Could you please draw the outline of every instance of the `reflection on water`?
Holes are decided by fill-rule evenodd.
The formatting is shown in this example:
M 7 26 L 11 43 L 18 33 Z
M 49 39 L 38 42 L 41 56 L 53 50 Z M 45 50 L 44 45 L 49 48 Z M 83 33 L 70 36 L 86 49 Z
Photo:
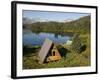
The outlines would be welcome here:
M 23 36 L 23 44 L 26 45 L 34 45 L 32 46 L 40 45 L 40 47 L 43 43 L 46 37 L 47 38 L 48 38 L 54 42 L 59 43 L 65 43 L 69 38 L 70 40 L 70 36 L 68 36 L 64 34 L 60 35 L 62 34 L 48 33 L 43 32 L 39 33 L 34 33 L 30 31 L 24 31 Z

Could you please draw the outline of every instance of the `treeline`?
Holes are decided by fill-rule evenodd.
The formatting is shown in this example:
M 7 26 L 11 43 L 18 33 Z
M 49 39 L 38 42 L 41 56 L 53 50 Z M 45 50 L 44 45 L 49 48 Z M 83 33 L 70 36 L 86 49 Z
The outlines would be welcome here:
M 91 32 L 90 31 L 90 16 L 87 16 L 83 17 L 77 20 L 69 22 L 36 22 L 29 25 L 27 26 L 31 26 L 27 28 L 29 28 L 34 32 L 52 32 L 56 33 L 63 32 L 71 32 L 84 33 L 82 34 L 87 33 Z M 25 27 L 27 25 L 24 25 L 24 29 Z

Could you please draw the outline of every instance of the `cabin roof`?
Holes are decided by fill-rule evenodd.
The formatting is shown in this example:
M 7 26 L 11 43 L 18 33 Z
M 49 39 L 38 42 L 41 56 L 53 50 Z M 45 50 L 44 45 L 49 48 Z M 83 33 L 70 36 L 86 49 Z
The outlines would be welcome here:
M 40 51 L 39 54 L 38 54 L 41 62 L 44 62 L 45 58 L 49 51 L 53 43 L 52 41 L 46 38 Z

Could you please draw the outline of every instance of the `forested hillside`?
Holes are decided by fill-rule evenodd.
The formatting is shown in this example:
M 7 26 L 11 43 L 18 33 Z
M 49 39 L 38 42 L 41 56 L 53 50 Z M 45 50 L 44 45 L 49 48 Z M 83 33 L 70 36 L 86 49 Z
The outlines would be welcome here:
M 90 31 L 89 32 L 90 28 L 90 16 L 87 16 L 83 17 L 79 19 L 69 22 L 51 22 L 53 21 L 49 22 L 37 22 L 26 25 L 25 23 L 24 28 L 28 28 L 32 30 L 34 32 L 55 32 L 53 33 L 58 32 L 74 32 L 85 33 L 89 33 Z

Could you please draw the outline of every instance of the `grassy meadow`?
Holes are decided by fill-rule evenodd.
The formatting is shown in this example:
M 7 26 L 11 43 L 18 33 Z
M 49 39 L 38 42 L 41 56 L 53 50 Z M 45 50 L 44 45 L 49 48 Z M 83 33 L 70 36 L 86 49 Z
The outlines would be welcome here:
M 90 21 L 90 16 L 87 16 L 83 17 L 74 21 L 62 23 L 60 22 L 38 22 L 30 24 L 27 25 L 31 26 L 28 28 L 34 32 L 37 32 L 38 33 L 42 31 L 43 32 L 49 32 L 53 33 L 58 34 L 70 33 L 74 35 L 73 36 L 76 34 L 78 34 L 78 38 L 81 40 L 79 42 L 77 41 L 75 42 L 78 42 L 76 45 L 79 43 L 82 43 L 81 44 L 81 45 L 79 49 L 76 49 L 80 51 L 79 52 L 75 51 L 72 47 L 71 45 L 69 49 L 68 50 L 68 45 L 67 47 L 66 43 L 61 45 L 57 45 L 57 47 L 60 53 L 61 53 L 62 59 L 58 61 L 55 61 L 47 63 L 40 64 L 39 61 L 38 55 L 37 55 L 39 51 L 41 48 L 41 46 L 23 46 L 23 69 L 32 69 L 49 68 L 54 68 L 69 67 L 73 67 L 90 66 L 91 61 L 90 63 L 91 57 L 90 58 L 91 54 L 90 50 L 91 48 L 90 41 L 91 43 L 90 38 L 91 33 L 90 31 L 91 27 L 90 29 L 91 24 Z M 24 26 L 25 28 L 25 25 Z M 41 26 L 43 27 L 40 27 Z

